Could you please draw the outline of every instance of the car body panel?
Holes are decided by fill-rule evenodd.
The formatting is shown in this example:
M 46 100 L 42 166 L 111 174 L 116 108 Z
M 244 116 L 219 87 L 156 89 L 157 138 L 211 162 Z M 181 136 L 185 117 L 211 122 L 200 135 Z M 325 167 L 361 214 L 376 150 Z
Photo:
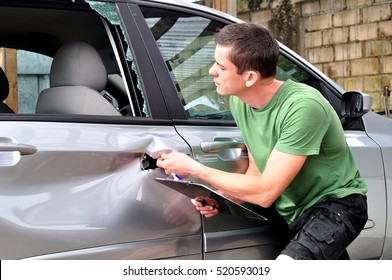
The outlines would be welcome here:
M 220 111 L 225 105 L 207 84 L 212 80 L 208 73 L 208 66 L 213 59 L 212 32 L 214 28 L 242 20 L 197 4 L 175 0 L 165 1 L 105 1 L 102 9 L 93 9 L 82 1 L 62 0 L 18 1 L 0 1 L 0 12 L 4 11 L 4 5 L 22 7 L 17 14 L 7 8 L 8 22 L 12 23 L 13 30 L 6 24 L 0 24 L 0 46 L 22 48 L 52 56 L 60 45 L 68 41 L 87 39 L 102 55 L 109 54 L 105 61 L 109 74 L 117 74 L 120 85 L 108 83 L 107 91 L 121 94 L 118 98 L 123 107 L 130 106 L 129 114 L 120 117 L 87 115 L 0 114 L 0 174 L 3 179 L 0 185 L 0 259 L 274 259 L 287 242 L 287 226 L 272 208 L 266 209 L 252 205 L 246 205 L 267 217 L 267 221 L 222 214 L 207 220 L 195 210 L 188 197 L 167 188 L 153 179 L 168 177 L 163 171 L 154 167 L 153 162 L 163 152 L 177 151 L 186 153 L 208 166 L 231 172 L 245 172 L 248 162 L 241 135 L 227 109 Z M 369 220 L 361 234 L 348 249 L 352 259 L 392 259 L 392 233 L 390 208 L 392 176 L 392 121 L 370 111 L 345 130 L 346 138 L 362 174 L 369 184 Z M 281 44 L 281 53 L 288 71 L 303 76 L 323 94 L 340 114 L 340 100 L 344 90 L 308 62 Z M 204 48 L 199 57 L 190 61 L 200 68 L 185 68 L 187 59 L 198 53 L 198 47 Z M 176 24 L 182 24 L 166 37 L 162 29 L 154 29 L 155 23 L 162 23 L 166 31 Z M 158 21 L 163 14 L 167 18 L 179 16 L 178 20 L 172 22 Z M 194 82 L 202 94 L 195 98 L 191 97 Z M 200 117 L 197 113 L 200 106 L 213 114 Z M 37 31 L 22 37 L 27 28 Z M 30 24 L 21 24 L 21 19 L 31 19 Z M 53 25 L 52 15 L 57 18 L 57 24 Z M 33 12 L 32 7 L 44 8 Z M 21 37 L 12 37 L 13 31 Z
M 384 247 L 382 253 L 382 259 L 392 259 L 392 229 L 391 224 L 392 210 L 390 206 L 392 199 L 392 124 L 392 120 L 386 118 L 372 112 L 368 112 L 363 118 L 367 133 L 371 139 L 377 143 L 380 147 L 382 158 L 382 162 L 384 166 L 383 170 L 385 178 L 385 197 L 377 196 L 373 203 L 369 203 L 371 207 L 375 207 L 384 201 L 386 204 L 386 222 Z M 366 161 L 365 157 L 366 165 L 366 169 L 369 169 L 376 162 L 370 161 Z
M 187 151 L 188 147 L 172 128 L 150 126 L 80 124 L 64 123 L 60 124 L 13 122 L 10 131 L 11 124 L 1 122 L 0 131 L 16 142 L 31 145 L 37 148 L 37 152 L 31 155 L 22 156 L 17 164 L 9 167 L 3 165 L 0 169 L 0 173 L 2 177 L 0 203 L 3 209 L 0 222 L 1 234 L 8 237 L 0 239 L 1 259 L 13 259 L 67 252 L 65 257 L 90 258 L 96 255 L 91 252 L 92 248 L 100 248 L 104 254 L 98 253 L 98 257 L 105 257 L 107 252 L 119 258 L 165 258 L 179 257 L 181 254 L 201 256 L 201 221 L 198 213 L 190 203 L 188 198 L 173 191 L 163 190 L 161 185 L 152 179 L 158 176 L 166 176 L 161 170 L 143 170 L 139 167 L 143 153 L 151 153 L 169 148 Z M 184 204 L 183 213 L 188 218 L 178 224 L 165 220 L 164 211 L 174 202 L 170 211 L 178 212 L 177 207 Z M 140 249 L 138 244 L 145 244 L 149 240 L 159 240 Z
M 385 180 L 383 169 L 383 164 L 381 151 L 379 146 L 362 131 L 349 131 L 345 133 L 346 139 L 351 149 L 362 176 L 366 179 L 369 188 L 367 198 L 369 207 L 368 212 L 368 220 L 364 229 L 353 243 L 348 248 L 351 259 L 362 259 L 360 258 L 371 259 L 378 258 L 382 252 L 384 242 L 386 222 L 387 221 L 386 212 L 386 199 L 380 200 L 379 197 L 386 197 Z M 374 163 L 369 167 L 369 162 Z
M 211 219 L 203 217 L 204 241 L 204 247 L 205 259 L 273 259 L 277 257 L 287 241 L 287 227 L 285 223 L 277 219 L 264 209 L 258 208 L 259 213 L 266 217 L 267 221 L 221 214 Z M 176 129 L 181 136 L 185 139 L 192 149 L 193 157 L 205 165 L 210 167 L 237 173 L 244 173 L 248 165 L 247 151 L 238 145 L 243 143 L 238 128 L 234 127 L 201 126 L 188 126 L 176 125 Z M 214 145 L 214 149 L 212 149 L 207 152 L 203 151 L 203 144 Z

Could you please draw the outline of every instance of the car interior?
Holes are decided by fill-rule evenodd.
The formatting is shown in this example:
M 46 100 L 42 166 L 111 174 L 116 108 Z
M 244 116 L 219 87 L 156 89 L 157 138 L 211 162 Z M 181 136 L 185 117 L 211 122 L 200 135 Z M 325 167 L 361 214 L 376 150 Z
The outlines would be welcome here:
M 105 67 L 97 52 L 92 46 L 85 42 L 81 41 L 77 41 L 65 44 L 58 50 L 54 57 L 51 68 L 50 77 L 50 88 L 43 90 L 39 95 L 36 109 L 36 113 L 87 114 L 114 115 L 121 115 L 117 108 L 113 106 L 111 97 L 106 94 L 102 95 L 100 94 L 104 89 L 107 83 L 107 75 Z
M 118 42 L 114 42 L 111 32 L 116 32 L 116 27 L 97 13 L 91 12 L 91 8 L 84 1 L 79 1 L 73 8 L 69 8 L 70 1 L 65 1 L 56 9 L 34 8 L 24 6 L 16 7 L 2 7 L 2 15 L 0 19 L 0 48 L 8 48 L 27 51 L 47 56 L 54 57 L 50 75 L 50 88 L 42 90 L 37 89 L 37 107 L 26 113 L 35 114 L 80 114 L 120 116 L 125 115 L 136 115 L 134 105 L 129 103 L 129 88 L 133 87 L 137 92 L 141 90 L 133 86 L 133 81 L 127 81 L 118 62 L 119 58 L 116 54 L 123 49 L 127 49 L 125 41 L 121 42 L 124 46 L 119 46 Z M 1 97 L 3 102 L 7 97 L 5 82 L 6 76 L 2 75 Z M 85 50 L 79 54 L 76 60 L 69 60 L 77 48 Z M 86 74 L 81 75 L 76 73 L 95 73 L 95 76 Z M 61 5 L 68 5 L 68 9 L 61 9 Z M 78 65 L 85 67 L 87 69 L 77 69 Z M 2 108 L 9 107 L 2 102 Z M 3 108 L 1 112 L 9 112 Z M 87 7 L 88 11 L 82 8 Z

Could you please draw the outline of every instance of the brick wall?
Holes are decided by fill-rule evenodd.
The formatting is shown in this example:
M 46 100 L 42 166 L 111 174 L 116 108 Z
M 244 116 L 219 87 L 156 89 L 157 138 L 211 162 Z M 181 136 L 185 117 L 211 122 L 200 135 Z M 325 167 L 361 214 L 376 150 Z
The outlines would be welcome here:
M 299 18 L 298 25 L 298 41 L 297 52 L 308 60 L 347 90 L 358 90 L 372 95 L 374 99 L 373 106 L 374 111 L 383 111 L 382 93 L 385 85 L 392 89 L 392 0 L 294 0 Z M 271 17 L 270 9 L 267 7 L 254 12 L 239 13 L 238 17 L 249 21 L 267 24 Z

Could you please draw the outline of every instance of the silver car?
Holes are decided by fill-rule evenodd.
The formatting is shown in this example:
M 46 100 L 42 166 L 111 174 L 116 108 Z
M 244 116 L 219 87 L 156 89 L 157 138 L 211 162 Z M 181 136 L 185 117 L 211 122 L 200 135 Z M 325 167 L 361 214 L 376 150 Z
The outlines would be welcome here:
M 243 172 L 247 166 L 247 154 L 240 134 L 231 116 L 226 99 L 218 95 L 208 70 L 214 62 L 214 32 L 223 26 L 241 20 L 187 1 L 144 1 L 14 0 L 0 2 L 0 47 L 17 50 L 14 57 L 3 49 L 4 75 L 0 75 L 0 95 L 3 101 L 9 96 L 19 99 L 18 108 L 0 103 L 0 233 L 0 259 L 274 259 L 287 242 L 287 226 L 272 208 L 266 209 L 253 205 L 246 206 L 264 218 L 244 216 L 227 201 L 230 211 L 209 219 L 203 218 L 194 208 L 189 197 L 158 182 L 155 178 L 166 178 L 165 172 L 155 167 L 156 159 L 162 152 L 175 151 L 185 152 L 208 166 L 234 172 Z M 349 248 L 351 259 L 392 259 L 392 120 L 371 111 L 371 97 L 357 92 L 347 92 L 283 44 L 278 69 L 278 79 L 290 79 L 308 84 L 318 89 L 333 106 L 342 119 L 348 142 L 353 151 L 362 174 L 368 182 L 369 219 L 363 231 Z M 6 63 L 17 59 L 18 79 Z

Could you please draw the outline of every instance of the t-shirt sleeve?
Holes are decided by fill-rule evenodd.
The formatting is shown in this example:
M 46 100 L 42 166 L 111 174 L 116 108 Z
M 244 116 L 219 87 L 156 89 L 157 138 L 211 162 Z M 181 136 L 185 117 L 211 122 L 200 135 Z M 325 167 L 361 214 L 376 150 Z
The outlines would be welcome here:
M 323 105 L 318 100 L 310 99 L 301 99 L 291 104 L 286 113 L 281 115 L 282 117 L 280 121 L 280 134 L 274 149 L 283 152 L 296 155 L 318 155 L 320 151 L 320 146 L 331 121 L 328 113 Z

